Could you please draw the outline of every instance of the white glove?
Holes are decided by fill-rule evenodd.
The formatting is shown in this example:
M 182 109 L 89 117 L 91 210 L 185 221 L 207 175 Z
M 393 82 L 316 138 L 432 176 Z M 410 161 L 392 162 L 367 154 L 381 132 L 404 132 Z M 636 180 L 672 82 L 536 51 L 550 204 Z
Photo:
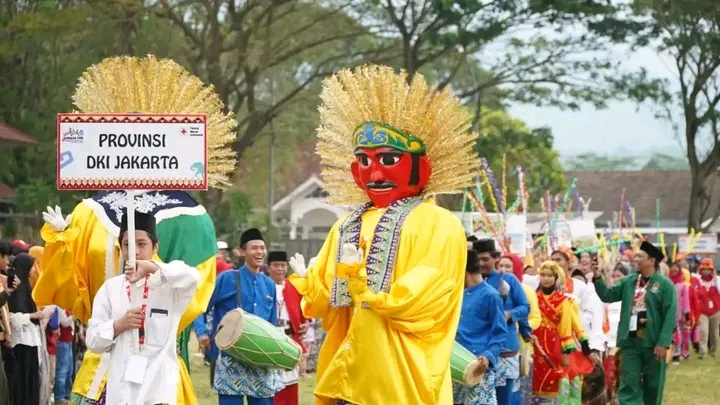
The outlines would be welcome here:
M 305 257 L 301 254 L 297 253 L 292 257 L 291 257 L 289 261 L 289 265 L 294 272 L 296 274 L 300 277 L 305 277 L 307 274 L 307 269 L 305 263 Z
M 342 248 L 341 256 L 340 261 L 345 264 L 352 265 L 362 262 L 363 258 L 363 251 L 361 248 L 357 248 L 354 244 L 344 244 Z
M 71 215 L 68 215 L 66 219 L 63 216 L 60 207 L 56 205 L 54 209 L 48 205 L 47 211 L 42 213 L 42 216 L 45 222 L 52 227 L 55 231 L 60 232 L 64 231 L 69 225 L 70 221 Z

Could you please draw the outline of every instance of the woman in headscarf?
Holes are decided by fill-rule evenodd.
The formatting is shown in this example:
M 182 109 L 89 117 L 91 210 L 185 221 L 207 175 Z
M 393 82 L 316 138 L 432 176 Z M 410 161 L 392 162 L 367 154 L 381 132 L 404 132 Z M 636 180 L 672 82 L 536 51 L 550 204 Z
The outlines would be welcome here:
M 692 326 L 690 300 L 690 292 L 684 278 L 682 268 L 678 262 L 673 262 L 669 268 L 668 276 L 675 286 L 677 293 L 677 297 L 678 301 L 676 317 L 676 329 L 674 335 L 674 347 L 672 355 L 673 363 L 678 365 L 681 357 L 687 359 L 690 355 L 691 338 Z
M 497 269 L 502 272 L 513 274 L 518 278 L 525 293 L 530 306 L 530 309 L 527 321 L 518 321 L 521 346 L 520 353 L 520 373 L 519 384 L 514 385 L 519 388 L 517 392 L 513 394 L 512 401 L 512 405 L 516 405 L 529 404 L 532 394 L 532 332 L 540 326 L 541 318 L 538 306 L 538 299 L 534 290 L 527 285 L 523 284 L 524 268 L 524 264 L 520 257 L 511 253 L 506 253 L 498 262 Z
M 581 400 L 578 377 L 573 370 L 581 366 L 586 369 L 589 362 L 586 358 L 583 365 L 571 363 L 580 359 L 574 354 L 578 349 L 576 342 L 580 342 L 583 353 L 587 356 L 590 352 L 587 336 L 582 328 L 576 304 L 562 290 L 565 280 L 565 271 L 553 261 L 545 261 L 538 270 L 540 286 L 537 293 L 542 322 L 535 332 L 536 339 L 533 357 L 532 394 L 531 405 L 556 405 L 559 398 L 567 398 L 566 403 L 580 405 Z M 562 379 L 567 379 L 569 384 L 562 385 L 571 392 L 560 392 Z
M 40 325 L 41 331 L 42 345 L 39 351 L 40 355 L 41 385 L 42 389 L 41 394 L 41 405 L 51 405 L 55 370 L 55 337 L 53 332 L 59 330 L 59 316 L 56 305 L 42 307 L 45 316 Z M 29 275 L 29 282 L 32 291 L 42 271 L 42 260 L 44 252 L 44 247 L 38 246 L 31 246 L 27 253 L 35 259 Z
M 9 286 L 7 276 L 3 274 L 0 277 L 0 336 L 0 341 L 2 345 L 2 353 L 5 354 L 8 349 L 6 346 L 10 342 L 11 332 L 9 322 L 9 312 L 7 308 L 7 303 L 14 289 Z M 10 401 L 9 386 L 4 367 L 4 356 L 0 356 L 0 405 L 10 405 Z M 15 276 L 12 285 L 16 287 L 20 285 L 19 279 Z
M 8 300 L 12 333 L 11 349 L 6 357 L 5 369 L 9 383 L 11 401 L 12 405 L 40 405 L 42 387 L 41 380 L 40 361 L 42 342 L 40 323 L 44 316 L 42 311 L 38 311 L 32 298 L 29 277 L 35 259 L 24 252 L 15 257 L 13 264 L 16 275 L 21 283 Z

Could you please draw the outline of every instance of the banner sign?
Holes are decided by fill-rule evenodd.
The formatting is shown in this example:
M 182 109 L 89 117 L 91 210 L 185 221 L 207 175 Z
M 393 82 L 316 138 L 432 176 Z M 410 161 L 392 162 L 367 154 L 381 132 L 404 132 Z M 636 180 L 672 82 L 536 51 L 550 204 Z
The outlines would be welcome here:
M 203 114 L 66 114 L 58 114 L 57 125 L 57 186 L 59 190 L 208 190 L 207 168 L 207 116 Z

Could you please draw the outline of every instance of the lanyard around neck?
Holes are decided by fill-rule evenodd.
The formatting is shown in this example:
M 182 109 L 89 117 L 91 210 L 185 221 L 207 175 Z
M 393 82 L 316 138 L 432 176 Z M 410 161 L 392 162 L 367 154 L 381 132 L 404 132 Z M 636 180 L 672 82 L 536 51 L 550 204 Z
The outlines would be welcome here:
M 140 346 L 144 345 L 145 339 L 145 320 L 147 309 L 147 304 L 149 292 L 149 288 L 148 281 L 149 276 L 145 276 L 143 290 L 141 305 L 141 311 L 142 317 L 140 326 L 138 329 L 138 341 Z M 131 286 L 129 282 L 126 282 L 126 290 L 129 302 L 132 304 L 132 297 Z

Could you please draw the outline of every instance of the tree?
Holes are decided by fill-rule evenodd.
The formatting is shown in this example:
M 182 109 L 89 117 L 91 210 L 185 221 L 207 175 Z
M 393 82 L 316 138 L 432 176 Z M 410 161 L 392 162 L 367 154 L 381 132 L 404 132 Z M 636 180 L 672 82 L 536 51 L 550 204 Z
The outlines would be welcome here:
M 502 183 L 502 160 L 505 155 L 506 161 L 508 184 L 508 205 L 512 203 L 515 195 L 513 190 L 518 190 L 517 173 L 515 169 L 519 166 L 523 168 L 526 187 L 529 194 L 529 203 L 534 207 L 542 198 L 548 189 L 553 195 L 564 191 L 567 186 L 563 168 L 560 162 L 558 152 L 552 148 L 553 138 L 550 128 L 529 129 L 523 121 L 510 116 L 502 110 L 483 110 L 479 123 L 481 136 L 477 143 L 478 154 L 486 158 L 498 182 Z
M 56 147 L 56 113 L 73 111 L 71 97 L 78 79 L 86 68 L 106 57 L 120 53 L 119 48 L 131 49 L 142 55 L 149 53 L 165 56 L 185 47 L 184 43 L 179 42 L 167 23 L 152 16 L 139 15 L 135 12 L 137 0 L 127 0 L 89 4 L 84 2 L 50 2 L 39 0 L 29 0 L 21 2 L 2 2 L 5 13 L 0 14 L 0 107 L 0 120 L 35 137 L 40 143 L 34 147 L 0 150 L 0 159 L 3 163 L 0 180 L 16 188 L 17 193 L 15 199 L 19 208 L 26 212 L 44 209 L 46 205 L 60 204 L 69 211 L 85 193 L 58 193 L 55 188 L 55 161 Z M 116 32 L 124 30 L 123 26 L 130 26 L 136 34 L 130 39 L 119 40 Z
M 593 152 L 585 153 L 569 158 L 565 164 L 566 170 L 631 170 L 635 169 L 637 165 L 637 161 L 636 157 L 630 156 L 620 156 L 600 155 Z
M 656 0 L 637 3 L 636 15 L 648 24 L 635 38 L 635 44 L 639 46 L 647 45 L 658 53 L 672 57 L 672 81 L 658 80 L 629 83 L 627 89 L 634 98 L 641 102 L 650 102 L 656 107 L 658 116 L 674 128 L 678 137 L 686 147 L 686 153 L 691 175 L 691 193 L 687 227 L 699 230 L 708 230 L 720 215 L 720 203 L 712 203 L 720 200 L 713 196 L 713 185 L 717 178 L 720 165 L 720 115 L 718 111 L 720 100 L 720 4 L 709 0 Z
M 496 87 L 505 102 L 520 102 L 576 109 L 584 102 L 602 107 L 609 100 L 620 96 L 614 83 L 621 75 L 617 65 L 608 62 L 608 58 L 587 56 L 606 52 L 610 40 L 596 33 L 596 25 L 610 19 L 617 10 L 606 2 L 582 1 L 504 0 L 482 1 L 432 1 L 410 0 L 403 2 L 388 0 L 360 1 L 351 2 L 354 14 L 363 16 L 361 22 L 370 32 L 395 44 L 393 51 L 382 59 L 407 70 L 410 78 L 440 59 L 447 67 L 436 81 L 440 87 L 451 86 L 456 75 L 467 66 L 478 67 L 486 74 L 477 74 L 472 83 L 457 93 L 462 99 L 487 106 L 480 98 L 485 90 Z M 617 41 L 627 27 L 620 22 L 609 24 L 616 31 Z M 538 29 L 548 32 L 553 34 L 538 36 Z M 572 30 L 565 29 L 570 25 L 577 27 Z
M 234 145 L 239 165 L 244 154 L 271 121 L 275 118 L 299 95 L 319 79 L 346 65 L 360 63 L 377 52 L 375 43 L 365 30 L 343 12 L 344 3 L 337 1 L 319 3 L 284 0 L 274 1 L 252 0 L 243 2 L 206 0 L 192 0 L 184 1 L 162 0 L 150 7 L 157 15 L 170 21 L 181 31 L 191 46 L 191 51 L 185 59 L 192 72 L 213 85 L 221 100 L 237 115 L 239 122 L 238 138 Z

